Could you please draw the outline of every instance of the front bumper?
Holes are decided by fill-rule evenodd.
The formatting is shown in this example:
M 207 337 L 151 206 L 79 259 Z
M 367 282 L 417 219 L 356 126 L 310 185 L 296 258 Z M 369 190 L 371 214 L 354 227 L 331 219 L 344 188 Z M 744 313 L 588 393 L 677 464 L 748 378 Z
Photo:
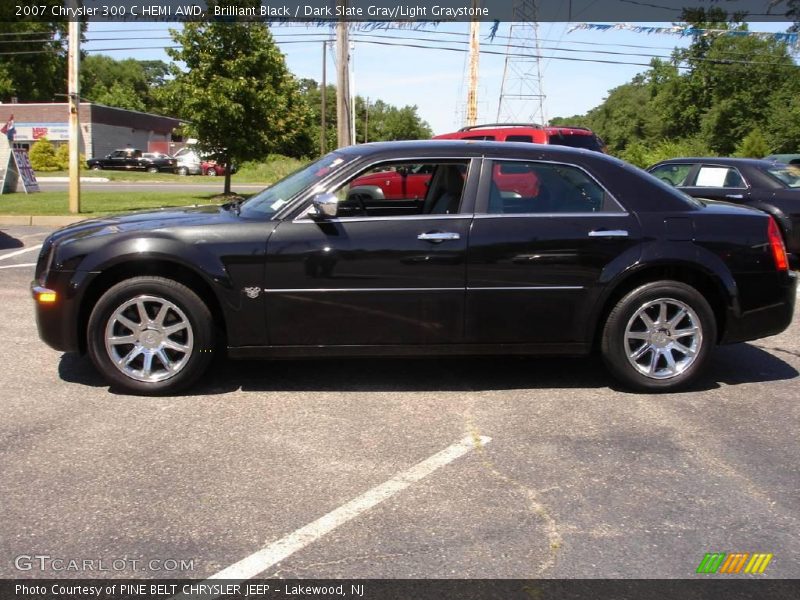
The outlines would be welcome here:
M 40 338 L 53 349 L 64 352 L 75 352 L 81 350 L 78 334 L 79 328 L 79 315 L 74 295 L 65 292 L 71 288 L 63 285 L 54 285 L 49 281 L 46 288 L 36 281 L 31 284 L 31 292 L 34 298 L 36 322 Z M 54 294 L 54 299 L 50 300 L 47 294 Z M 45 297 L 49 301 L 42 301 Z

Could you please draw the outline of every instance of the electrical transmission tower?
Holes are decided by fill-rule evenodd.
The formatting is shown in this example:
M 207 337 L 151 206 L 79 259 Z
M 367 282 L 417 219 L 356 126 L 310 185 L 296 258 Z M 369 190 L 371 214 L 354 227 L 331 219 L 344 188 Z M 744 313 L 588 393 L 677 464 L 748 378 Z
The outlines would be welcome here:
M 497 113 L 497 122 L 523 122 L 547 124 L 544 103 L 545 97 L 543 88 L 537 13 L 537 0 L 517 0 L 513 13 L 513 21 L 510 25 L 508 43 Z

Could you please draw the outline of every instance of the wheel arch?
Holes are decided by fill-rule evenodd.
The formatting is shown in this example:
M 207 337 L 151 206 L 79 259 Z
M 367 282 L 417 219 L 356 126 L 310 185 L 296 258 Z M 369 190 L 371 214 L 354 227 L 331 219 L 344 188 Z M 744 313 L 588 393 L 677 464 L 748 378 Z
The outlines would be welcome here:
M 87 351 L 87 330 L 89 318 L 93 309 L 102 295 L 113 286 L 124 280 L 140 276 L 154 276 L 174 280 L 188 287 L 208 306 L 218 333 L 218 339 L 224 344 L 227 332 L 225 315 L 219 299 L 211 286 L 201 274 L 183 264 L 165 259 L 147 258 L 120 262 L 104 270 L 93 279 L 83 294 L 78 312 L 77 333 L 78 344 L 81 354 Z
M 599 300 L 595 313 L 592 347 L 597 349 L 601 340 L 603 327 L 613 307 L 629 292 L 647 283 L 668 280 L 680 282 L 692 287 L 702 294 L 711 306 L 716 321 L 717 331 L 716 344 L 723 338 L 729 311 L 733 301 L 731 289 L 715 274 L 696 264 L 680 262 L 645 264 L 622 275 L 610 286 L 607 294 Z

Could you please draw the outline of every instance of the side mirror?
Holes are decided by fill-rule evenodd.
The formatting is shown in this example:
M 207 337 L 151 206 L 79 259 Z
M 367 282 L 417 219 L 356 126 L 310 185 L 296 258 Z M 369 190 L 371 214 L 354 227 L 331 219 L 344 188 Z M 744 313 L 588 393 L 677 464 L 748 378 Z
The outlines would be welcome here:
M 337 217 L 338 208 L 338 198 L 333 193 L 322 193 L 313 197 L 312 202 L 312 206 L 316 212 L 316 216 L 324 219 Z

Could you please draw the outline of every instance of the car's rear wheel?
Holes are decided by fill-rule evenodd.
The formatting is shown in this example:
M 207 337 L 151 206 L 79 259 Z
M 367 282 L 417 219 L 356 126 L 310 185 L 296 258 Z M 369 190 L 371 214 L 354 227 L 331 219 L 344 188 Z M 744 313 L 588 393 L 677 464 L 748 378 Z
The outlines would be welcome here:
M 185 167 L 179 167 L 176 172 L 178 176 L 186 176 L 190 173 L 188 173 L 188 169 Z
M 173 280 L 157 277 L 143 276 L 122 281 L 109 289 L 96 304 L 90 316 L 87 333 L 89 354 L 94 364 L 112 386 L 134 394 L 161 394 L 172 393 L 196 381 L 206 369 L 213 355 L 214 343 L 214 331 L 212 317 L 207 306 L 191 289 Z
M 98 171 L 103 169 L 103 167 L 102 166 L 98 164 L 95 164 L 91 166 L 91 170 Z
M 159 171 L 158 167 L 152 166 L 148 166 L 146 170 L 148 173 L 158 173 Z
M 215 168 L 212 167 L 207 169 L 206 174 L 208 176 L 214 177 L 217 176 L 217 172 Z
M 716 323 L 713 311 L 706 299 L 694 288 L 683 283 L 674 281 L 659 281 L 643 285 L 626 294 L 611 311 L 606 321 L 601 342 L 602 355 L 611 373 L 626 385 L 639 391 L 658 392 L 671 391 L 687 386 L 702 370 L 716 341 Z

